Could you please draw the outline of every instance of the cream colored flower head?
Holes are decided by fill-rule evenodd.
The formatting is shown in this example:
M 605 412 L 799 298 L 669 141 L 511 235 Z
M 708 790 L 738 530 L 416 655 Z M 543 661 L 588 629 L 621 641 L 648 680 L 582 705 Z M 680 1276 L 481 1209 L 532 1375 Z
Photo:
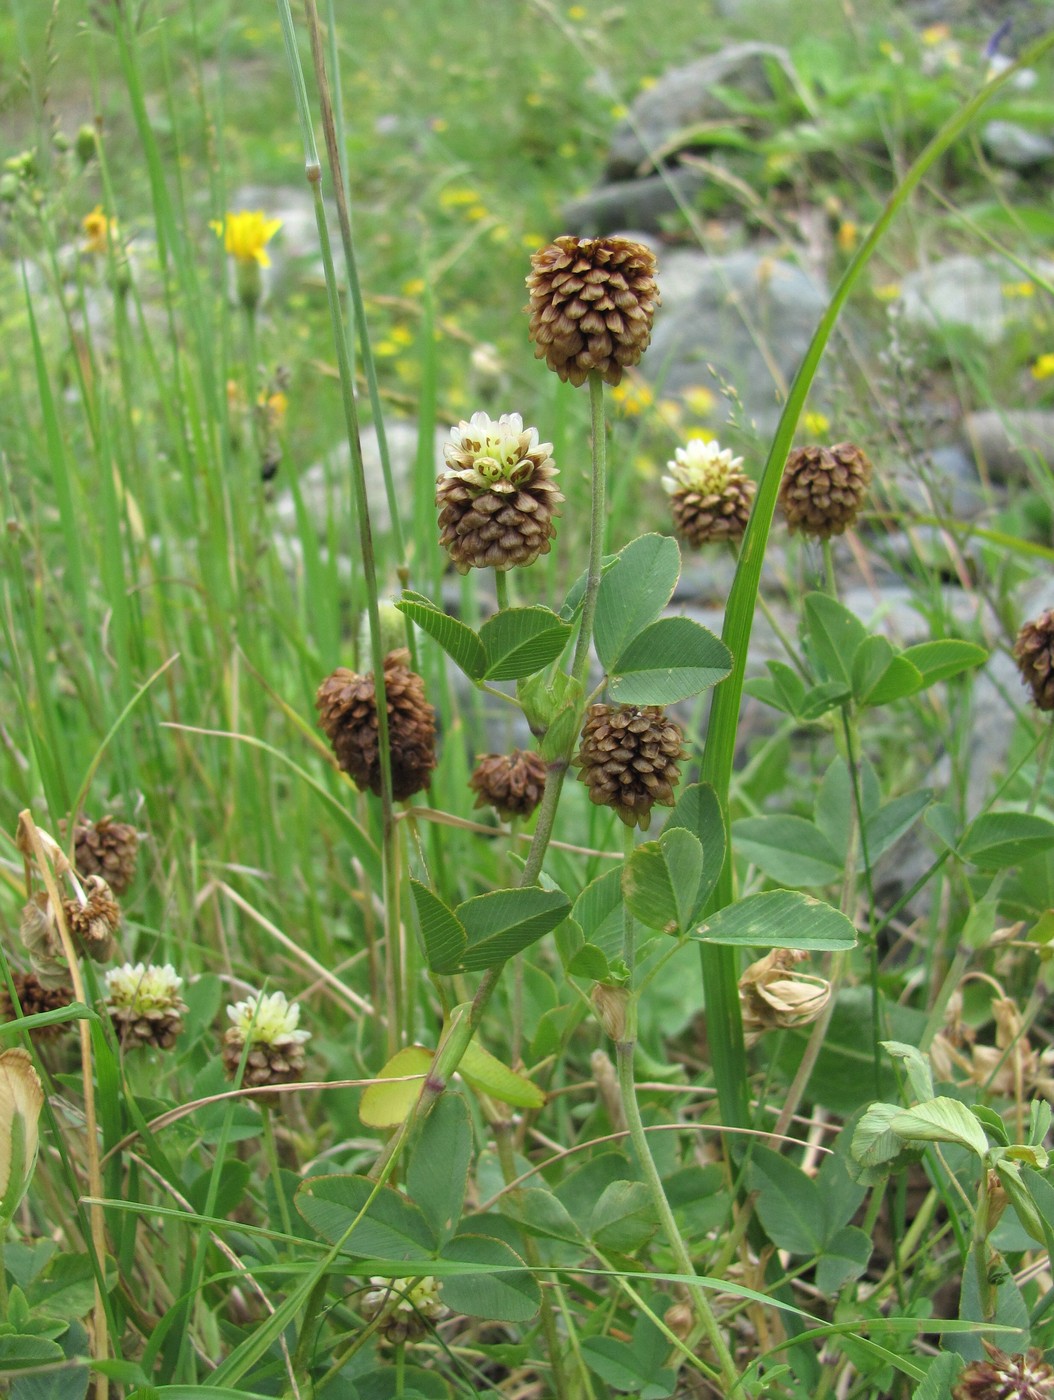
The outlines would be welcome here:
M 695 491 L 705 495 L 720 494 L 733 474 L 738 473 L 743 461 L 742 457 L 733 457 L 732 449 L 721 449 L 717 441 L 696 437 L 688 440 L 684 447 L 676 449 L 674 458 L 666 463 L 670 475 L 662 477 L 662 484 L 668 495 L 683 490 Z
M 135 964 L 127 963 L 106 973 L 107 1005 L 112 1009 L 131 1009 L 141 1017 L 153 1011 L 171 1011 L 178 1007 L 184 1009 L 180 996 L 183 980 L 170 964 L 145 966 L 142 962 Z
M 521 414 L 502 414 L 496 422 L 483 412 L 475 412 L 469 421 L 463 420 L 450 430 L 449 441 L 443 446 L 446 465 L 445 477 L 455 476 L 476 490 L 488 490 L 502 484 L 517 486 L 531 478 L 542 464 L 551 465 L 552 443 L 540 443 L 537 428 L 524 428 Z
M 210 226 L 224 241 L 225 251 L 237 261 L 244 263 L 255 263 L 264 268 L 271 266 L 265 246 L 282 226 L 282 219 L 267 219 L 262 211 L 227 212 L 223 221 L 211 221 Z
M 425 1276 L 415 1282 L 410 1278 L 388 1280 L 374 1275 L 370 1280 L 372 1287 L 363 1297 L 363 1309 L 367 1316 L 374 1316 L 394 1296 L 398 1296 L 398 1301 L 394 1306 L 394 1312 L 413 1313 L 436 1321 L 446 1315 L 449 1309 L 441 1302 L 439 1281 L 434 1276 Z
M 267 995 L 253 995 L 227 1008 L 227 1014 L 233 1028 L 244 1041 L 274 1045 L 306 1042 L 311 1036 L 310 1032 L 298 1028 L 300 1013 L 299 1002 L 289 1003 L 283 992 L 277 991 Z

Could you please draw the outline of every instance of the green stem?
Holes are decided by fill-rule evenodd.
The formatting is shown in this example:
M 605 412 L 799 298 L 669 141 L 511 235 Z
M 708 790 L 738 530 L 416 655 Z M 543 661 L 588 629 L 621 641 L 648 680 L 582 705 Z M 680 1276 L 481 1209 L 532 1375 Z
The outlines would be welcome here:
M 291 1219 L 283 1185 L 274 1132 L 271 1105 L 261 1102 L 262 1133 L 264 1152 L 270 1174 L 274 1183 L 282 1229 L 287 1236 L 291 1236 L 293 1232 Z
M 312 191 L 331 322 L 352 471 L 352 486 L 359 528 L 359 550 L 367 603 L 376 703 L 381 786 L 383 873 L 382 894 L 389 959 L 399 940 L 396 833 L 390 755 L 390 738 L 383 670 L 384 655 L 379 613 L 377 574 L 353 376 L 350 365 L 322 186 L 322 172 L 315 144 L 305 84 L 288 0 L 278 0 L 278 8 L 304 143 L 306 178 Z M 329 103 L 328 88 L 324 88 L 324 63 L 321 57 L 317 20 L 312 0 L 306 0 L 310 21 L 314 16 L 311 38 L 317 66 L 321 64 L 320 93 L 324 105 Z M 397 1048 L 401 1040 L 397 1016 L 389 1021 L 389 1044 Z M 338 160 L 330 147 L 338 191 L 338 206 L 344 201 Z M 328 107 L 327 140 L 332 128 L 332 109 Z
M 583 602 L 580 629 L 572 667 L 572 676 L 584 685 L 588 674 L 590 649 L 601 575 L 605 529 L 606 461 L 606 436 L 603 401 L 603 381 L 594 369 L 589 376 L 591 423 L 592 495 L 589 556 L 586 587 Z
M 497 569 L 494 571 L 497 603 L 499 611 L 505 611 L 510 605 L 508 576 L 507 571 Z
M 826 590 L 831 597 L 837 600 L 838 596 L 837 576 L 831 538 L 827 536 L 822 539 L 822 553 L 824 566 L 825 584 Z

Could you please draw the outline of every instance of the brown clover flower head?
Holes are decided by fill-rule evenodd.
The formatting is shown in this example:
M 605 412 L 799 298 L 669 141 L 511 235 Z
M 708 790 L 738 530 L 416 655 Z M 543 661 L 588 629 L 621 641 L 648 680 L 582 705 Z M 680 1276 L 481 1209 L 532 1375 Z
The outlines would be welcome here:
M 183 1027 L 182 1019 L 188 1008 L 180 996 L 183 980 L 168 963 L 162 966 L 126 963 L 121 967 L 108 970 L 105 979 L 107 990 L 106 1005 L 119 1040 L 126 1049 L 148 1046 L 164 1049 L 170 1049 Z
M 805 952 L 788 949 L 774 949 L 748 967 L 739 980 L 739 996 L 746 1042 L 748 1046 L 755 1044 L 766 1030 L 795 1028 L 813 1022 L 818 1018 L 830 999 L 832 984 L 826 979 L 797 971 L 795 966 L 807 956 Z
M 547 365 L 563 379 L 579 387 L 594 370 L 607 384 L 618 385 L 625 367 L 637 364 L 650 341 L 654 311 L 660 300 L 655 277 L 655 257 L 647 247 L 634 241 L 611 237 L 584 239 L 564 235 L 531 256 L 532 270 L 526 281 L 529 292 L 529 336 L 536 343 L 535 358 L 545 358 Z
M 1043 1358 L 1043 1353 L 1037 1348 L 1031 1348 L 1024 1354 L 1007 1354 L 982 1337 L 982 1342 L 989 1359 L 967 1363 L 952 1390 L 953 1400 L 1047 1400 L 1054 1395 L 1054 1369 Z
M 716 441 L 696 437 L 688 440 L 684 447 L 676 449 L 674 458 L 667 463 L 668 475 L 662 478 L 662 486 L 669 496 L 677 530 L 688 543 L 697 548 L 711 542 L 739 539 L 745 531 L 756 489 L 755 483 L 741 470 L 742 457 L 733 457 L 731 449 L 721 449 Z
M 297 1002 L 289 1003 L 283 992 L 277 991 L 268 995 L 254 994 L 242 1001 L 227 1007 L 227 1016 L 232 1023 L 225 1033 L 222 1053 L 224 1065 L 231 1079 L 236 1075 L 248 1044 L 242 1084 L 247 1087 L 260 1087 L 297 1082 L 302 1079 L 306 1061 L 304 1045 L 312 1033 L 299 1028 L 300 1007 Z
M 648 829 L 653 804 L 673 806 L 673 789 L 679 780 L 678 761 L 685 756 L 682 729 L 658 706 L 593 704 L 590 708 L 581 735 L 580 747 L 572 762 L 580 769 L 579 778 L 588 788 L 591 802 L 613 808 L 625 825 Z
M 12 970 L 11 977 L 21 1016 L 27 1017 L 67 1007 L 74 1001 L 74 991 L 67 985 L 45 986 L 35 974 Z M 60 1037 L 73 1027 L 72 1020 L 38 1027 L 29 1032 L 34 1042 L 48 1042 Z M 15 1005 L 10 992 L 6 984 L 0 984 L 0 1021 L 6 1022 L 16 1019 Z
M 381 783 L 376 694 L 373 672 L 361 675 L 341 666 L 320 685 L 315 700 L 321 726 L 330 741 L 341 768 L 350 775 L 359 788 L 380 795 Z M 402 801 L 426 787 L 436 763 L 434 710 L 425 698 L 422 678 L 408 668 L 409 651 L 399 649 L 385 657 L 384 672 L 394 797 Z
M 872 465 L 861 449 L 850 443 L 841 443 L 833 447 L 807 446 L 794 448 L 789 455 L 779 493 L 779 501 L 790 529 L 822 540 L 841 533 L 853 525 L 862 506 L 872 475 Z
M 63 906 L 71 933 L 87 955 L 97 962 L 107 961 L 113 956 L 116 946 L 114 936 L 120 925 L 120 909 L 107 883 L 100 875 L 90 875 L 84 881 L 84 901 L 74 898 L 63 900 Z
M 1024 624 L 1018 634 L 1013 651 L 1023 683 L 1029 687 L 1034 703 L 1038 709 L 1049 712 L 1054 710 L 1054 608 L 1045 611 L 1038 617 Z
M 547 766 L 541 755 L 533 750 L 514 749 L 508 754 L 489 754 L 482 757 L 469 780 L 469 786 L 477 794 L 474 807 L 492 806 L 504 822 L 531 816 L 540 803 L 546 782 Z
M 135 875 L 139 835 L 134 826 L 118 821 L 108 814 L 95 823 L 85 816 L 79 818 L 74 830 L 74 859 L 77 871 L 83 877 L 98 875 L 103 877 L 114 894 L 122 895 L 131 884 Z M 65 836 L 66 822 L 60 821 L 60 829 Z
M 472 567 L 504 570 L 528 565 L 550 550 L 558 508 L 564 499 L 552 479 L 558 473 L 551 455 L 553 444 L 539 442 L 537 428 L 524 428 L 520 414 L 505 414 L 496 420 L 479 411 L 452 428 L 444 452 L 446 467 L 437 481 L 436 504 L 439 511 L 440 540 L 458 571 L 464 574 Z

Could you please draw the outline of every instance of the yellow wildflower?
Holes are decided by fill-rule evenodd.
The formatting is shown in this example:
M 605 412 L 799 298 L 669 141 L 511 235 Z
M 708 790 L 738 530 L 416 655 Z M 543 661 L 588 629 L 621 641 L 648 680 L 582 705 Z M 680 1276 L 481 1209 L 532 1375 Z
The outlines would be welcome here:
M 1037 358 L 1031 367 L 1031 376 L 1038 381 L 1045 380 L 1054 376 L 1054 352 L 1047 352 Z
M 706 418 L 712 413 L 715 406 L 716 400 L 714 393 L 707 387 L 703 385 L 698 385 L 687 388 L 681 392 L 685 406 L 692 415 L 698 418 Z
M 926 46 L 933 47 L 942 43 L 950 37 L 950 27 L 944 23 L 935 23 L 923 29 L 920 36 Z
M 875 295 L 878 300 L 887 302 L 893 301 L 899 298 L 901 294 L 901 288 L 899 283 L 895 282 L 888 282 L 875 285 L 873 289 Z
M 284 423 L 288 409 L 288 396 L 280 390 L 267 394 L 261 393 L 258 398 L 258 403 L 268 427 L 276 430 L 281 428 Z
M 425 279 L 418 277 L 407 280 L 402 285 L 401 291 L 404 295 L 411 298 L 419 297 L 425 290 Z
M 840 251 L 847 253 L 852 252 L 858 242 L 859 232 L 857 224 L 850 220 L 843 220 L 839 226 L 836 237 L 837 245 Z
M 611 399 L 625 416 L 636 416 L 653 404 L 654 396 L 649 386 L 641 380 L 627 377 L 611 389 Z
M 1002 294 L 1008 298 L 1027 298 L 1035 295 L 1035 284 L 1027 280 L 1016 282 L 1011 282 L 1002 284 Z
M 818 438 L 827 433 L 830 427 L 830 421 L 822 412 L 814 411 L 809 411 L 804 414 L 803 421 L 804 429 L 810 438 Z
M 571 6 L 568 11 L 568 18 L 574 21 L 581 21 L 586 18 L 587 12 L 584 6 L 576 4 Z
M 111 237 L 116 241 L 118 228 L 116 220 L 107 217 L 100 204 L 82 219 L 82 229 L 85 236 L 85 250 L 94 254 L 106 254 Z
M 441 207 L 448 209 L 468 205 L 474 205 L 478 203 L 479 199 L 478 193 L 472 188 L 455 186 L 446 188 L 440 193 L 439 200 Z
M 265 268 L 271 265 L 265 246 L 282 226 L 282 219 L 268 220 L 262 211 L 227 212 L 224 221 L 210 221 L 210 226 L 224 241 L 225 251 L 239 263 L 253 263 Z

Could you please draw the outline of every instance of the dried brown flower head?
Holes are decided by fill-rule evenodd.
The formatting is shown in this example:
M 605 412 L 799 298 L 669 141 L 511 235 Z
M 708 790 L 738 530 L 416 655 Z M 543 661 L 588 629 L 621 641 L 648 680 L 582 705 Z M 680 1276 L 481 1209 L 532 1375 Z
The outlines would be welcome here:
M 741 469 L 742 458 L 734 457 L 730 449 L 722 450 L 716 441 L 693 438 L 675 452 L 675 458 L 667 463 L 669 475 L 662 477 L 662 485 L 669 496 L 677 530 L 694 547 L 701 547 L 707 543 L 739 539 L 745 531 L 757 487 Z
M 115 895 L 122 895 L 131 884 L 135 875 L 139 836 L 134 826 L 118 821 L 108 814 L 95 823 L 84 815 L 78 819 L 74 832 L 74 859 L 77 870 L 82 877 L 101 875 Z M 60 830 L 66 835 L 66 821 L 60 821 Z
M 535 358 L 542 358 L 563 379 L 579 387 L 594 370 L 607 384 L 618 385 L 625 367 L 637 364 L 649 343 L 654 311 L 660 300 L 655 278 L 655 259 L 648 247 L 622 238 L 581 239 L 564 235 L 531 256 L 532 271 L 528 277 L 530 337 L 536 343 Z
M 773 1029 L 790 1029 L 810 1023 L 817 1019 L 830 999 L 831 985 L 827 979 L 797 971 L 795 966 L 806 958 L 806 952 L 788 949 L 774 949 L 746 969 L 739 981 L 739 996 L 745 1039 L 748 1046 L 755 1044 L 764 1032 Z
M 75 898 L 63 900 L 63 906 L 70 931 L 85 953 L 95 961 L 104 962 L 112 957 L 116 948 L 114 936 L 120 925 L 120 909 L 107 883 L 100 875 L 90 875 L 84 881 L 84 903 Z
M 376 697 L 373 672 L 362 676 L 344 667 L 338 669 L 319 686 L 316 698 L 320 724 L 331 743 L 341 768 L 352 777 L 358 787 L 380 795 L 381 783 Z M 383 667 L 389 728 L 393 790 L 396 800 L 404 800 L 426 787 L 436 763 L 434 709 L 425 699 L 422 678 L 408 668 L 409 651 L 399 650 L 388 654 Z
M 790 529 L 821 539 L 842 533 L 854 523 L 861 508 L 872 476 L 871 463 L 861 449 L 850 443 L 841 443 L 831 448 L 812 446 L 794 448 L 788 457 L 778 498 Z
M 1024 624 L 1019 631 L 1013 651 L 1023 682 L 1031 691 L 1033 701 L 1038 709 L 1049 712 L 1054 710 L 1054 609 L 1048 609 L 1035 619 Z
M 11 978 L 22 1017 L 37 1015 L 69 1006 L 75 999 L 73 989 L 66 985 L 45 986 L 35 974 L 12 970 Z M 48 1042 L 60 1037 L 72 1028 L 73 1021 L 64 1021 L 34 1028 L 29 1032 L 34 1042 Z M 0 984 L 0 1021 L 10 1021 L 16 1019 L 15 1003 L 6 984 Z
M 496 421 L 479 411 L 452 429 L 444 451 L 446 468 L 437 480 L 436 503 L 439 513 L 440 542 L 461 574 L 485 566 L 501 571 L 528 565 L 550 550 L 558 508 L 564 499 L 552 479 L 557 473 L 552 456 L 552 443 L 540 443 L 536 428 L 525 429 L 520 414 L 504 414 Z
M 477 794 L 474 807 L 492 806 L 504 822 L 531 816 L 541 801 L 547 774 L 547 763 L 537 751 L 514 749 L 508 754 L 489 754 L 482 757 L 469 780 L 469 786 Z
M 34 974 L 43 988 L 49 990 L 65 987 L 69 981 L 69 970 L 54 910 L 46 892 L 36 892 L 23 908 L 20 923 L 19 936 L 29 956 Z
M 981 1342 L 989 1356 L 987 1360 L 969 1362 L 962 1370 L 952 1392 L 953 1400 L 1047 1400 L 1054 1395 L 1054 1369 L 1043 1358 L 1043 1353 L 1037 1348 L 1030 1348 L 1026 1354 L 1009 1355 L 983 1338 Z
M 648 828 L 653 804 L 673 806 L 673 789 L 679 780 L 678 761 L 685 756 L 682 729 L 668 718 L 663 707 L 595 704 L 589 710 L 581 736 L 580 748 L 573 761 L 580 770 L 579 779 L 587 785 L 591 802 L 613 808 L 625 825 Z

